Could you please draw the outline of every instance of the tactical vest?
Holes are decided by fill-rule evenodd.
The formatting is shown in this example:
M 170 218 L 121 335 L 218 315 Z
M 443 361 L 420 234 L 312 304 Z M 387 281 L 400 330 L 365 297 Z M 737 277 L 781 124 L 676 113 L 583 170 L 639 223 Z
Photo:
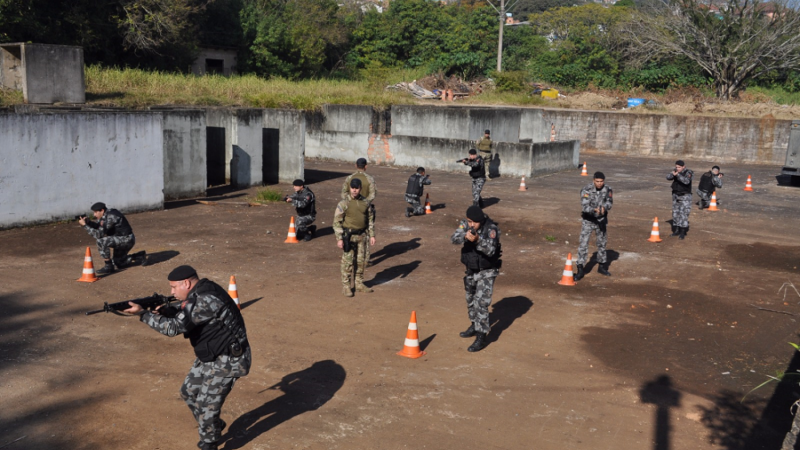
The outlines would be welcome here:
M 691 194 L 691 182 L 687 185 L 684 184 L 678 181 L 677 175 L 673 180 L 671 188 L 674 194 L 682 195 L 687 194 Z M 680 173 L 685 173 L 684 171 Z
M 419 198 L 423 193 L 423 188 L 420 181 L 421 175 L 415 173 L 409 177 L 408 182 L 406 194 Z
M 122 213 L 115 209 L 111 209 L 106 212 L 106 219 L 104 222 L 103 229 L 104 233 L 108 236 L 125 236 L 133 234 L 132 229 L 129 223 L 125 217 Z M 108 216 L 112 216 L 116 218 L 120 219 L 113 229 L 108 228 L 109 221 L 107 220 Z
M 354 178 L 361 180 L 362 186 L 360 193 L 362 197 L 367 198 L 370 194 L 370 190 L 371 186 L 369 181 L 367 177 L 365 176 L 364 172 L 360 171 L 352 175 L 351 180 Z
M 472 178 L 486 178 L 485 165 L 482 157 L 479 156 L 475 159 L 480 162 L 477 167 L 471 167 L 469 173 Z
M 206 279 L 201 279 L 189 294 L 189 298 L 184 310 L 189 316 L 198 298 L 207 295 L 212 295 L 222 301 L 223 305 L 216 313 L 215 319 L 193 328 L 188 332 L 184 334 L 185 338 L 189 339 L 197 358 L 204 362 L 211 362 L 221 355 L 226 354 L 239 356 L 232 353 L 233 346 L 237 343 L 242 353 L 248 345 L 244 321 L 239 309 L 227 292 L 219 285 Z
M 491 151 L 491 147 L 492 141 L 488 138 L 482 137 L 479 141 L 477 145 L 479 151 L 484 152 L 489 152 Z
M 356 199 L 350 199 L 347 209 L 345 212 L 342 227 L 353 230 L 363 230 L 367 228 L 368 224 L 368 213 L 369 205 L 363 197 L 360 196 Z
M 298 215 L 303 216 L 316 216 L 315 201 L 315 196 L 313 192 L 306 186 L 303 190 L 299 191 L 296 195 L 298 199 L 303 199 L 305 196 L 310 195 L 311 199 L 310 203 L 303 208 L 297 208 Z
M 698 190 L 710 193 L 715 191 L 715 187 L 713 183 L 713 174 L 709 171 L 702 175 L 698 185 Z
M 492 229 L 496 231 L 498 237 L 496 250 L 490 258 L 477 250 L 477 242 L 464 241 L 464 245 L 461 250 L 461 262 L 465 265 L 467 269 L 473 272 L 477 272 L 489 269 L 499 269 L 503 263 L 500 259 L 502 255 L 501 244 L 499 240 L 500 231 L 496 227 L 493 221 L 487 218 L 486 222 L 478 232 L 480 239 L 491 239 L 489 235 Z

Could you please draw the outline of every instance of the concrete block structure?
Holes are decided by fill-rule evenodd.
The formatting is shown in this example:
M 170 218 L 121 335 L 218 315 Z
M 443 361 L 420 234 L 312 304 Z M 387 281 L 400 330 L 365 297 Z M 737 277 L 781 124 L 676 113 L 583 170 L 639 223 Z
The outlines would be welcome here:
M 218 74 L 228 77 L 237 73 L 236 69 L 237 63 L 237 51 L 235 48 L 219 47 L 201 47 L 199 51 L 198 55 L 192 65 L 192 73 L 198 76 Z
M 43 104 L 62 103 L 85 103 L 85 86 L 83 49 L 77 46 L 19 43 L 0 43 L 0 83 L 3 87 L 22 91 L 25 103 Z

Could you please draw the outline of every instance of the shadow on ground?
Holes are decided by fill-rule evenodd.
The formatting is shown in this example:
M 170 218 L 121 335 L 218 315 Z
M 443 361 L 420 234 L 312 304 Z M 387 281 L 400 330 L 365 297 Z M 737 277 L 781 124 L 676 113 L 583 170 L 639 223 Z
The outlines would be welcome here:
M 507 297 L 493 304 L 490 316 L 491 330 L 486 339 L 488 343 L 497 341 L 502 333 L 512 325 L 515 320 L 520 318 L 528 312 L 534 303 L 528 298 L 523 296 L 516 296 L 514 297 Z
M 244 448 L 260 435 L 289 420 L 307 412 L 316 410 L 329 401 L 342 386 L 346 377 L 346 372 L 344 368 L 332 360 L 317 361 L 311 366 L 301 371 L 284 376 L 280 382 L 260 392 L 274 389 L 282 391 L 283 395 L 267 402 L 261 406 L 243 415 L 230 424 L 230 428 L 220 441 L 225 450 Z

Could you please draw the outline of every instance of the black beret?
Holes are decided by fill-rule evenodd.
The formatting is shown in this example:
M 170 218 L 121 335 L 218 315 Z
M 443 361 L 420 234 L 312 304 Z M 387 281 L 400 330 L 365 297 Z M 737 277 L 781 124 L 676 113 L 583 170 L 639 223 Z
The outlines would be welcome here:
M 470 220 L 474 222 L 483 222 L 486 217 L 482 210 L 477 206 L 470 206 L 466 212 L 466 217 Z
M 195 269 L 188 265 L 183 265 L 174 269 L 168 276 L 168 281 L 180 281 L 192 278 L 197 277 Z
M 715 165 L 715 166 L 712 167 L 712 170 L 717 169 L 715 170 L 720 170 L 720 167 Z
M 360 188 L 362 187 L 362 183 L 360 179 L 358 178 L 352 178 L 350 182 L 350 187 L 353 188 Z
M 681 166 L 685 166 L 685 164 L 683 160 L 677 160 L 675 163 L 675 165 Z
M 486 129 L 485 132 L 485 134 L 490 134 L 490 130 L 488 129 Z
M 359 158 L 358 160 L 357 158 L 356 165 L 359 167 L 365 167 L 367 164 L 367 160 L 364 158 Z
M 91 210 L 97 212 L 107 209 L 105 204 L 101 202 L 97 202 L 91 206 Z
M 603 172 L 597 171 L 596 173 L 595 171 L 593 178 L 596 179 L 601 179 L 605 180 L 605 176 Z
M 293 182 L 293 186 L 304 186 L 304 181 L 301 179 L 295 179 Z
M 475 149 L 470 149 L 469 152 L 470 155 L 477 155 L 477 150 Z

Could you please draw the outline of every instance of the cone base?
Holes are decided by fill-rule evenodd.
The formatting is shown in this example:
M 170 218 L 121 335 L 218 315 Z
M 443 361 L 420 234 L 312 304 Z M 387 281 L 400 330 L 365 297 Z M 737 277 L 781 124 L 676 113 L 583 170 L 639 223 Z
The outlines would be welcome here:
M 288 238 L 283 242 L 286 243 L 299 243 L 299 241 L 295 238 Z
M 416 359 L 427 354 L 423 351 L 419 351 L 418 353 L 411 353 L 410 349 L 404 348 L 404 350 L 396 353 L 397 355 L 402 356 L 413 359 Z
M 753 191 L 753 189 L 751 188 L 747 189 L 749 188 L 745 188 L 742 190 L 747 191 Z
M 82 277 L 78 279 L 75 281 L 82 282 L 86 282 L 90 283 L 94 282 L 99 281 L 100 278 L 96 277 L 93 279 L 84 279 L 84 277 Z
M 562 277 L 562 280 L 558 282 L 559 285 L 572 286 L 576 285 L 577 284 L 572 278 Z
M 656 239 L 651 238 L 646 241 L 656 243 L 661 242 L 662 242 L 662 238 L 661 240 L 660 238 L 656 240 Z

